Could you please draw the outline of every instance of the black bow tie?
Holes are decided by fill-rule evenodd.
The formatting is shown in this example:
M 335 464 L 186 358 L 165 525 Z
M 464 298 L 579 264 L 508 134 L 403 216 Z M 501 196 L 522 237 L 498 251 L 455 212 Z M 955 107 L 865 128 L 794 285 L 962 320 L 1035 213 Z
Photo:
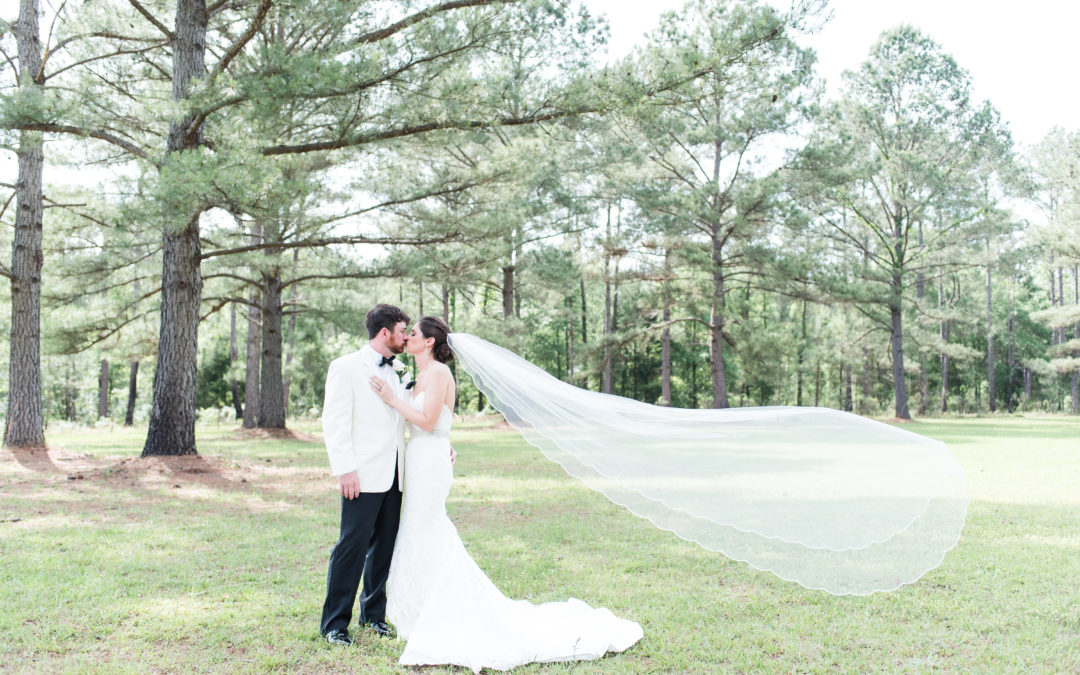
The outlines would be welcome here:
M 377 367 L 381 367 L 385 365 L 392 364 L 397 356 L 393 355 L 387 357 L 382 357 Z

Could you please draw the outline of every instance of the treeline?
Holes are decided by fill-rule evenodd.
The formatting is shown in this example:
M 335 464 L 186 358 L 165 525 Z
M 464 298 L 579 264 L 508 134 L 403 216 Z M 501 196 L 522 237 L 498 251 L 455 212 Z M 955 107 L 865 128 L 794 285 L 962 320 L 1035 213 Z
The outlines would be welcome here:
M 615 65 L 596 65 L 603 24 L 568 2 L 470 0 L 444 3 L 270 2 L 89 3 L 60 9 L 42 32 L 36 0 L 25 0 L 0 42 L 5 51 L 0 129 L 20 161 L 2 217 L 12 233 L 10 327 L 7 445 L 41 445 L 46 419 L 149 421 L 145 454 L 193 453 L 196 413 L 239 418 L 247 427 L 283 428 L 289 415 L 317 415 L 328 361 L 364 343 L 363 312 L 376 301 L 398 302 L 412 315 L 443 314 L 455 329 L 489 337 L 578 386 L 675 406 L 819 405 L 904 418 L 946 412 L 1038 410 L 1077 412 L 1080 362 L 1080 230 L 1076 218 L 1080 135 L 1057 130 L 1036 147 L 1018 150 L 993 105 L 972 99 L 970 76 L 938 44 L 908 26 L 885 32 L 835 100 L 825 98 L 800 32 L 818 6 L 808 2 L 784 14 L 759 3 L 697 0 L 664 17 L 645 45 Z M 484 398 L 462 377 L 461 409 L 484 409 Z

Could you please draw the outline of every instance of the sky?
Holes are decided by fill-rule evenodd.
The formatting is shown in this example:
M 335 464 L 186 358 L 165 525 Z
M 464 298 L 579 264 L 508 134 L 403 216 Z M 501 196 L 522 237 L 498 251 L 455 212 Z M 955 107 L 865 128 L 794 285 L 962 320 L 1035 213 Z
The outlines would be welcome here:
M 834 92 L 843 71 L 859 66 L 882 31 L 905 23 L 915 26 L 935 40 L 972 75 L 975 98 L 990 101 L 1001 113 L 1019 146 L 1035 144 L 1055 125 L 1071 130 L 1080 129 L 1080 88 L 1075 87 L 1074 72 L 1080 58 L 1075 32 L 1080 22 L 1080 3 L 1075 0 L 1028 0 L 1023 3 L 987 0 L 830 0 L 829 7 L 832 17 L 818 33 L 804 37 L 801 42 L 818 52 L 818 73 L 825 78 L 830 90 Z M 616 58 L 628 53 L 655 25 L 661 12 L 681 7 L 683 0 L 584 0 L 593 11 L 607 16 L 611 30 L 609 57 Z M 770 4 L 786 10 L 790 0 L 770 0 Z

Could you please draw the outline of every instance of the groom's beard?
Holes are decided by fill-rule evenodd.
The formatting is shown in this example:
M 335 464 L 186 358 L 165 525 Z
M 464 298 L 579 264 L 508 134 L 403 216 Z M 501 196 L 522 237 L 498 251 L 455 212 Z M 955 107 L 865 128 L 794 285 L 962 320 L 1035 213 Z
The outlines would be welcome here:
M 400 354 L 404 352 L 406 342 L 403 340 L 395 344 L 389 341 L 388 341 L 386 345 L 390 351 L 394 354 Z

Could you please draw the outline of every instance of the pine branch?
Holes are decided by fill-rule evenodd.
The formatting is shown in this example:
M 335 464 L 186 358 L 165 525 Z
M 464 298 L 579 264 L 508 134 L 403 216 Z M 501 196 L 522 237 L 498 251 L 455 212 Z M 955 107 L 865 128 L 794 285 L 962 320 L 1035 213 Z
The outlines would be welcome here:
M 357 40 L 357 44 L 368 44 L 385 39 L 424 20 L 445 12 L 463 8 L 514 3 L 519 0 L 452 0 L 425 9 L 415 13 L 387 27 L 361 35 Z
M 334 245 L 351 245 L 366 244 L 387 246 L 392 245 L 424 246 L 438 244 L 456 240 L 459 235 L 455 232 L 437 237 L 422 238 L 371 237 L 362 235 L 337 237 L 291 242 L 270 242 L 214 251 L 202 254 L 201 260 L 222 256 L 265 250 L 288 250 L 300 248 L 316 248 Z
M 121 138 L 109 132 L 97 129 L 90 129 L 53 123 L 40 123 L 17 124 L 8 128 L 30 131 L 36 131 L 52 133 L 62 133 L 85 137 L 91 137 L 113 144 L 142 159 L 149 159 L 149 155 L 146 151 L 132 143 Z
M 175 35 L 163 24 L 157 19 L 137 0 L 128 0 L 130 4 L 152 24 L 157 28 L 171 41 L 175 41 Z

